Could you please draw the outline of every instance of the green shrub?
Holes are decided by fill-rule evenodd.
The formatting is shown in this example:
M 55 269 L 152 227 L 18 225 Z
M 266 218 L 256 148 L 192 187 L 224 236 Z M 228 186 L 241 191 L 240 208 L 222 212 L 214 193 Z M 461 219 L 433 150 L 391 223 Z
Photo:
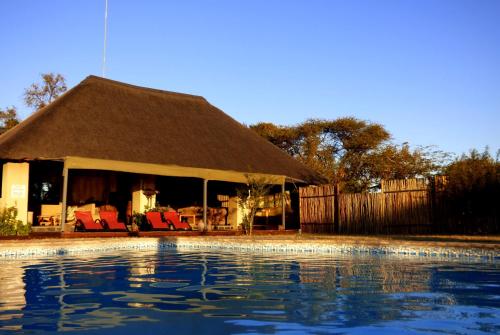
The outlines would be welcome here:
M 31 231 L 31 224 L 24 224 L 16 218 L 18 211 L 16 207 L 12 206 L 7 208 L 0 208 L 0 236 L 23 236 L 28 235 Z
M 146 224 L 147 224 L 146 215 L 142 213 L 136 212 L 134 210 L 133 215 L 133 220 L 132 222 L 136 224 L 138 229 L 141 230 L 145 230 Z

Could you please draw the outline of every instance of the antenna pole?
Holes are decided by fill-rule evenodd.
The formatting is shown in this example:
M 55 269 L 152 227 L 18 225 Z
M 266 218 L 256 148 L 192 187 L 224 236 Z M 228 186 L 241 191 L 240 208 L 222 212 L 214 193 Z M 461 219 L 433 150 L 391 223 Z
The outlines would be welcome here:
M 107 28 L 108 8 L 108 0 L 105 0 L 105 6 L 104 25 L 104 39 L 103 56 L 102 73 L 102 77 L 104 77 L 105 79 L 106 65 L 106 58 L 107 38 Z

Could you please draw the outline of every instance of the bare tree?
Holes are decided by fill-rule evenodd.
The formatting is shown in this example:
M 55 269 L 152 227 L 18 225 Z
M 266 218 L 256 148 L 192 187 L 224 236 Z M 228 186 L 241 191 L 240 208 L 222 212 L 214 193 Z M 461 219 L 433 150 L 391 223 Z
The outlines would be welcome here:
M 32 108 L 38 110 L 44 107 L 49 104 L 59 96 L 67 90 L 65 79 L 61 74 L 47 73 L 41 75 L 42 79 L 42 83 L 33 83 L 29 88 L 25 89 L 24 100 L 27 106 Z
M 252 235 L 255 216 L 265 196 L 267 196 L 273 186 L 270 180 L 264 177 L 254 177 L 250 175 L 246 175 L 247 180 L 246 187 L 237 190 L 238 204 L 243 213 L 242 224 L 244 230 L 247 234 Z

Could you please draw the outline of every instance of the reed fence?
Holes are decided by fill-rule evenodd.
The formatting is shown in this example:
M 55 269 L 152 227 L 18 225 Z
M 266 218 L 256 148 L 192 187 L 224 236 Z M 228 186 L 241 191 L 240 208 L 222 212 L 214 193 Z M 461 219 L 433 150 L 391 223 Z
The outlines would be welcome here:
M 426 180 L 420 179 L 412 179 L 408 180 L 391 180 L 382 182 L 382 193 L 362 193 L 350 194 L 336 193 L 333 185 L 311 186 L 299 189 L 300 205 L 300 216 L 301 228 L 303 232 L 316 233 L 369 234 L 393 234 L 397 233 L 406 234 L 432 232 L 432 217 L 431 194 Z
M 303 231 L 314 233 L 333 233 L 334 213 L 334 200 L 335 194 L 333 185 L 324 185 L 317 187 L 311 187 L 299 188 L 300 210 L 300 220 Z

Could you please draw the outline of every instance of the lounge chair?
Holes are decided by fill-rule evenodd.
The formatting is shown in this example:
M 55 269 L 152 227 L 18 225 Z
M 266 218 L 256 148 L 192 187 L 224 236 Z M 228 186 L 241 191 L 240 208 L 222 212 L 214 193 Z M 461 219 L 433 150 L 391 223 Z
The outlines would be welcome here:
M 119 222 L 117 217 L 118 213 L 119 212 L 113 211 L 102 211 L 102 209 L 99 213 L 101 219 L 101 223 L 107 231 L 128 231 L 128 230 L 126 226 L 123 222 Z
M 103 231 L 104 229 L 99 220 L 94 220 L 90 211 L 75 211 L 76 222 L 75 225 L 75 231 Z
M 163 221 L 161 217 L 161 213 L 159 212 L 146 212 L 146 217 L 153 231 L 154 230 L 170 230 L 169 224 L 168 223 Z
M 174 211 L 163 212 L 166 221 L 173 226 L 175 230 L 192 230 L 191 226 L 186 222 L 180 222 L 178 214 Z

